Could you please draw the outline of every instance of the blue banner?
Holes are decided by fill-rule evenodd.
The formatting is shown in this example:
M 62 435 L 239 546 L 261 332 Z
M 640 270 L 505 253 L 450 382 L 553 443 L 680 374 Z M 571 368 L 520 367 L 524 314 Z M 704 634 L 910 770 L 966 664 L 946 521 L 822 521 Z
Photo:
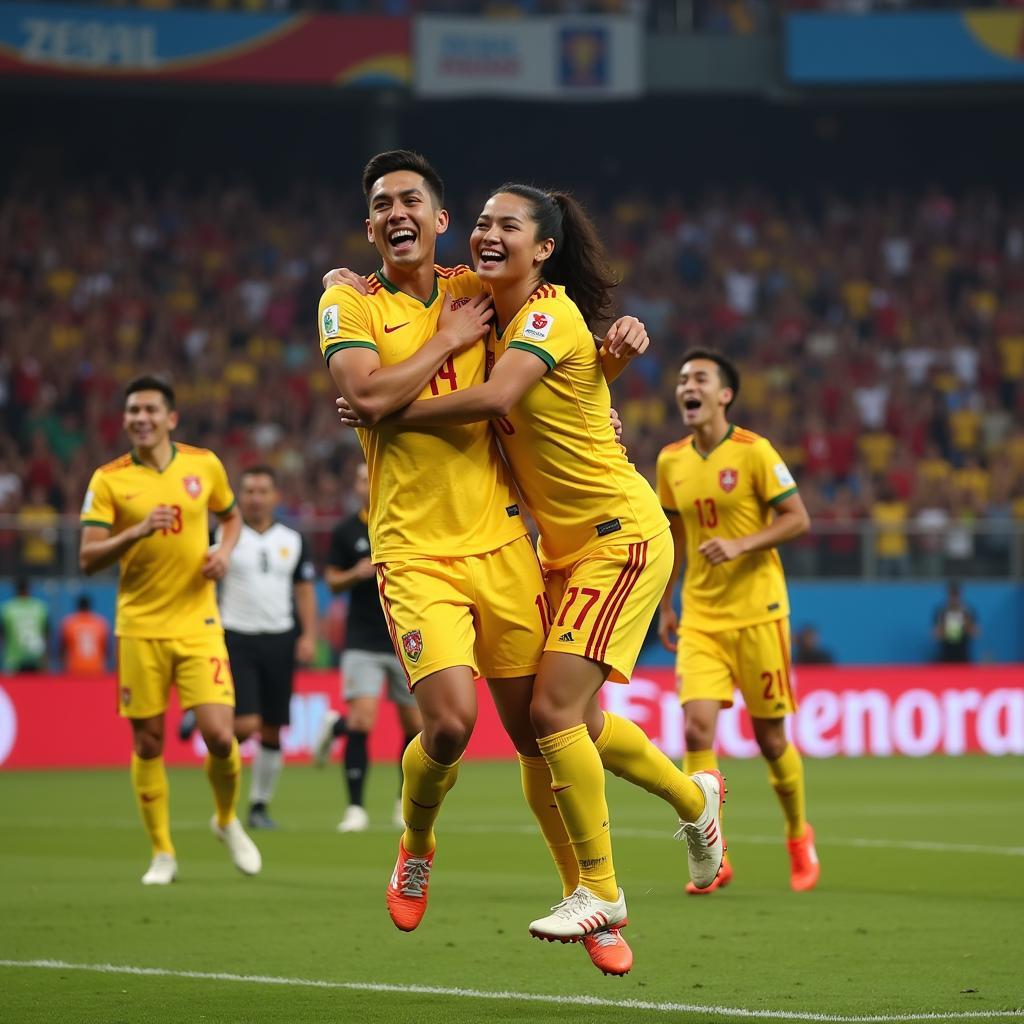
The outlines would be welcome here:
M 809 85 L 928 84 L 1024 81 L 1024 11 L 983 11 L 856 15 L 830 14 L 793 14 L 785 20 L 785 66 L 789 82 Z

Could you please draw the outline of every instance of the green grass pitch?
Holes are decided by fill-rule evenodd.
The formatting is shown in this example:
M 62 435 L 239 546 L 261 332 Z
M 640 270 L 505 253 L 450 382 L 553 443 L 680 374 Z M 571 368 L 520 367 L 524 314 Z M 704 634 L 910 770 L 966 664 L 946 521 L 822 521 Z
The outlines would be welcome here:
M 608 785 L 618 874 L 628 897 L 635 968 L 625 979 L 604 978 L 591 966 L 582 948 L 531 941 L 526 926 L 559 896 L 552 866 L 523 804 L 515 765 L 467 762 L 442 814 L 430 909 L 417 933 L 401 934 L 389 923 L 383 891 L 394 860 L 397 833 L 388 826 L 397 779 L 394 765 L 375 766 L 368 781 L 374 830 L 346 837 L 332 830 L 342 808 L 339 770 L 287 765 L 273 809 L 283 829 L 256 835 L 264 854 L 264 873 L 256 879 L 239 876 L 207 829 L 211 798 L 200 768 L 172 771 L 171 804 L 180 871 L 178 883 L 162 890 L 139 885 L 149 851 L 134 809 L 127 771 L 0 774 L 0 1017 L 5 1023 L 292 1022 L 547 1022 L 727 1021 L 722 1008 L 813 1017 L 944 1013 L 998 1019 L 1024 1015 L 1024 775 L 1020 759 L 964 759 L 808 761 L 809 805 L 823 868 L 821 886 L 811 894 L 791 894 L 780 815 L 760 762 L 726 763 L 730 791 L 726 819 L 736 873 L 734 885 L 710 897 L 685 897 L 685 849 L 670 840 L 675 825 L 667 806 L 613 778 Z M 352 988 L 18 966 L 40 960 L 350 983 Z M 414 991 L 413 986 L 509 993 L 494 1000 L 463 993 Z M 633 1005 L 586 1005 L 587 997 Z

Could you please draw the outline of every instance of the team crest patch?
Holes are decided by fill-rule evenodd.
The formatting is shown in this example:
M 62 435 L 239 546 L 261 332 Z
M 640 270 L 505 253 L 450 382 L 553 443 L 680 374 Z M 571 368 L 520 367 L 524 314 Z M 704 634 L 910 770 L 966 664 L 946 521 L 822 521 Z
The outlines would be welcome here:
M 535 340 L 546 340 L 555 319 L 550 314 L 539 312 L 533 312 L 529 317 L 526 325 L 523 331 L 523 336 Z
M 333 304 L 326 307 L 322 313 L 322 327 L 324 338 L 329 338 L 337 334 L 339 321 L 339 304 Z
M 738 482 L 738 471 L 732 468 L 727 468 L 719 471 L 719 483 L 723 491 L 727 493 L 733 491 Z
M 402 635 L 401 639 L 404 652 L 408 660 L 412 662 L 418 662 L 423 650 L 423 641 L 421 632 L 418 628 Z
M 200 496 L 202 489 L 202 484 L 200 478 L 195 475 L 188 475 L 183 478 L 183 484 L 187 493 L 191 498 L 196 499 Z

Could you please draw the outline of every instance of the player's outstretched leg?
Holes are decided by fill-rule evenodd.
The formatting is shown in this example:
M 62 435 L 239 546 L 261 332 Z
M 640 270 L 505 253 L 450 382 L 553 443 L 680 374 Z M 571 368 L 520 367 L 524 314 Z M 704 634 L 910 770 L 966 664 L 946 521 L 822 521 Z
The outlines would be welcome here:
M 682 766 L 684 773 L 692 776 L 701 771 L 719 771 L 718 759 L 713 749 L 701 749 L 685 752 Z M 697 888 L 691 881 L 686 884 L 685 891 L 688 895 L 707 895 L 731 883 L 733 876 L 733 866 L 726 852 L 723 857 L 721 870 L 712 884 L 704 889 Z M 719 827 L 724 829 L 724 806 Z M 728 846 L 723 832 L 723 842 Z
M 810 823 L 805 823 L 804 834 L 797 839 L 787 839 L 787 847 L 791 863 L 791 874 L 790 883 L 793 890 L 799 892 L 812 890 L 819 880 L 820 868 L 814 840 L 814 831 Z
M 704 794 L 705 806 L 699 817 L 694 822 L 682 822 L 674 838 L 686 841 L 689 870 L 692 884 L 698 889 L 706 889 L 714 883 L 722 866 L 725 850 L 725 845 L 721 829 L 721 814 L 726 790 L 723 778 L 719 771 L 700 771 L 692 777 Z
M 665 800 L 677 813 L 680 829 L 676 837 L 696 835 L 693 830 L 684 828 L 701 820 L 705 829 L 709 823 L 709 808 L 712 815 L 716 813 L 706 800 L 706 789 L 697 778 L 684 773 L 661 751 L 655 746 L 640 727 L 628 720 L 604 711 L 604 726 L 595 743 L 605 767 L 616 775 Z M 707 877 L 715 864 L 704 856 L 706 851 L 697 851 L 687 839 L 691 852 L 690 858 L 691 878 L 686 891 L 706 891 L 715 884 L 715 876 Z M 697 876 L 692 875 L 696 865 Z M 716 830 L 720 834 L 720 821 Z

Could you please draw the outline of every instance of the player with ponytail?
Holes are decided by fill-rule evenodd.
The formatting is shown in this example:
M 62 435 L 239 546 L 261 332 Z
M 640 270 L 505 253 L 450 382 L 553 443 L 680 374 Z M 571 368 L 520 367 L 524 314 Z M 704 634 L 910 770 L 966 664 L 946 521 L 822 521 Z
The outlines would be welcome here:
M 712 885 L 723 860 L 720 814 L 724 785 L 717 771 L 686 776 L 631 722 L 599 710 L 596 697 L 605 680 L 627 683 L 673 568 L 673 546 L 667 519 L 653 490 L 627 459 L 611 428 L 608 383 L 637 351 L 635 331 L 613 328 L 600 351 L 589 328 L 608 318 L 615 281 L 596 230 L 577 201 L 567 194 L 507 183 L 490 196 L 471 235 L 471 249 L 480 280 L 493 298 L 495 317 L 487 341 L 488 381 L 410 405 L 387 422 L 414 427 L 492 420 L 520 491 L 540 530 L 539 554 L 547 582 L 547 600 L 538 599 L 538 611 L 549 634 L 529 705 L 539 757 L 521 756 L 526 796 L 560 868 L 565 896 L 548 915 L 530 923 L 535 937 L 565 941 L 585 940 L 593 960 L 608 973 L 625 974 L 633 956 L 618 930 L 626 921 L 625 899 L 614 874 L 603 766 L 670 802 L 680 821 L 676 837 L 687 841 L 690 878 L 699 889 Z M 544 783 L 527 786 L 529 773 Z

